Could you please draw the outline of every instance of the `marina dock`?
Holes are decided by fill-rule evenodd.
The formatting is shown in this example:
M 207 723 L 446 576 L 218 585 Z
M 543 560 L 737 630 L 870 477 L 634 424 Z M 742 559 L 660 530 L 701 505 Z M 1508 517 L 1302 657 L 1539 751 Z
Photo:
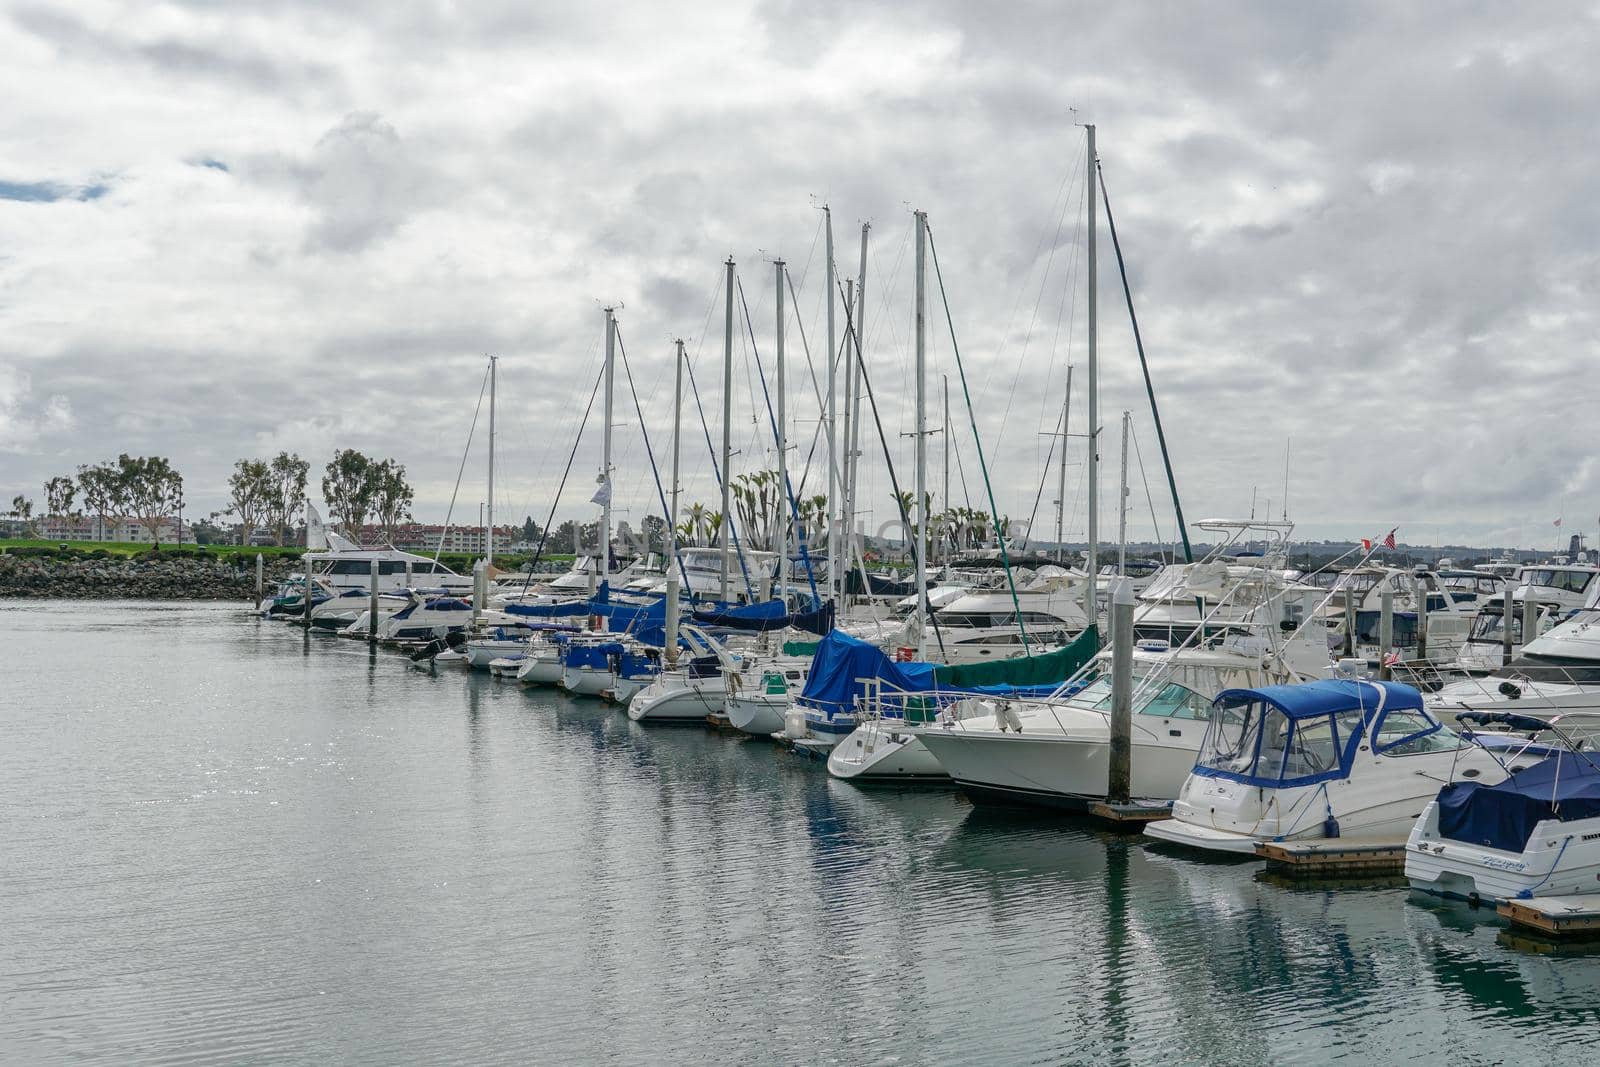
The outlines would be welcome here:
M 1405 839 L 1366 839 L 1351 837 L 1343 838 L 1261 843 L 1256 846 L 1255 855 L 1265 861 L 1269 873 L 1296 879 L 1332 879 L 1401 874 L 1405 868 Z

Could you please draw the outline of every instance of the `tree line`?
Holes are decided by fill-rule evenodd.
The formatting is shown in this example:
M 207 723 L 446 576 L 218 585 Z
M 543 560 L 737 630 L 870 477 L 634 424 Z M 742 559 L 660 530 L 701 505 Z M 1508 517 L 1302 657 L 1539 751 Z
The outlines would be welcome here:
M 69 518 L 96 517 L 95 540 L 106 540 L 111 516 L 125 516 L 147 531 L 152 542 L 159 547 L 165 524 L 184 509 L 184 479 L 166 457 L 121 455 L 117 460 L 79 467 L 76 476 L 55 476 L 44 483 L 45 516 Z M 326 464 L 320 488 L 336 525 L 355 541 L 370 517 L 392 538 L 398 525 L 411 519 L 410 508 L 414 498 L 404 466 L 391 459 L 376 460 L 352 449 L 342 449 Z M 302 515 L 311 464 L 299 456 L 283 450 L 276 457 L 239 459 L 228 479 L 229 506 L 210 515 L 212 521 L 231 516 L 239 521 L 241 544 L 262 528 L 269 530 L 278 545 L 288 544 Z M 19 493 L 12 501 L 12 510 L 30 533 L 36 529 L 34 501 Z

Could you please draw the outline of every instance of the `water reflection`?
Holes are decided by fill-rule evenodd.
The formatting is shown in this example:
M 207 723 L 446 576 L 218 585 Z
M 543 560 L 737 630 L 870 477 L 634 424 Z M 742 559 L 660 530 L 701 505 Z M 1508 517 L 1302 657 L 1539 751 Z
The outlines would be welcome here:
M 1426 1060 L 1464 1049 L 1485 1060 L 1559 1062 L 1593 1056 L 1600 961 L 1511 948 L 1493 915 L 1410 895 L 1396 885 L 1287 886 L 1265 882 L 1254 863 L 1205 863 L 1047 814 L 974 808 L 958 792 L 857 788 L 772 745 L 691 728 L 637 725 L 611 707 L 450 669 L 420 671 L 390 652 L 241 617 L 228 605 L 0 605 L 12 647 L 0 666 L 0 856 L 0 904 L 9 936 L 0 939 L 0 1059 L 122 1062 L 179 1058 L 492 1061 L 1296 1062 Z M 81 670 L 84 632 L 95 633 L 95 670 Z

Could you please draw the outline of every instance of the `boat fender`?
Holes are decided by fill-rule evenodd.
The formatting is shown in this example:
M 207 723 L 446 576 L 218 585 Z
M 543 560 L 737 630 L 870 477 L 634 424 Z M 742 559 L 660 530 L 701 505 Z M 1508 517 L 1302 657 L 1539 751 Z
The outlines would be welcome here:
M 1340 826 L 1337 819 L 1331 814 L 1323 821 L 1324 837 L 1331 839 L 1335 839 L 1340 837 Z

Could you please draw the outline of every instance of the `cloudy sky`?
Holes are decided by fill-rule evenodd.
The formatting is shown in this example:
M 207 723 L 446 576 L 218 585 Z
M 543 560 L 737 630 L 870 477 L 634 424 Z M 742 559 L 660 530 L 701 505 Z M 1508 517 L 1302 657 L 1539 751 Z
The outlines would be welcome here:
M 1595 312 L 1600 285 L 1600 6 L 1576 4 L 1288 4 L 654 3 L 6 3 L 0 12 L 0 493 L 38 495 L 44 479 L 123 452 L 167 454 L 185 475 L 192 512 L 220 508 L 234 460 L 295 449 L 319 467 L 341 446 L 399 459 L 412 473 L 419 519 L 443 519 L 491 352 L 500 356 L 499 514 L 545 519 L 596 374 L 605 303 L 615 303 L 651 441 L 663 463 L 670 445 L 672 338 L 685 337 L 708 417 L 720 412 L 721 262 L 734 257 L 768 375 L 773 372 L 773 258 L 786 258 L 801 300 L 789 326 L 792 433 L 802 463 L 819 419 L 799 330 L 825 373 L 820 204 L 832 205 L 841 274 L 857 274 L 860 223 L 870 221 L 866 354 L 900 476 L 910 475 L 912 208 L 927 210 L 999 505 L 1014 517 L 1032 514 L 1070 363 L 1075 365 L 1072 432 L 1085 429 L 1084 122 L 1093 122 L 1188 515 L 1282 512 L 1287 450 L 1290 516 L 1308 538 L 1379 534 L 1396 525 L 1406 541 L 1554 545 L 1553 520 L 1594 533 L 1600 498 L 1591 427 L 1600 355 Z M 1160 523 L 1171 536 L 1152 428 L 1103 218 L 1100 315 L 1106 500 L 1114 493 L 1121 410 L 1130 409 Z M 616 496 L 634 523 L 657 504 L 631 395 L 618 387 Z M 773 462 L 749 342 L 736 345 L 736 471 Z M 584 436 L 558 516 L 588 516 L 599 448 L 597 417 Z M 708 454 L 691 404 L 683 455 L 689 499 L 715 497 Z M 1071 439 L 1066 526 L 1083 535 L 1083 439 Z M 475 519 L 484 490 L 481 423 L 455 514 Z M 886 464 L 872 435 L 861 491 L 887 517 Z M 932 375 L 955 374 L 950 333 L 938 315 L 929 340 Z M 953 436 L 960 465 L 974 505 L 981 503 L 976 449 L 966 431 Z M 1132 531 L 1148 536 L 1152 518 L 1136 466 Z M 1052 528 L 1053 473 L 1036 513 Z M 942 443 L 933 438 L 931 483 L 941 483 Z

